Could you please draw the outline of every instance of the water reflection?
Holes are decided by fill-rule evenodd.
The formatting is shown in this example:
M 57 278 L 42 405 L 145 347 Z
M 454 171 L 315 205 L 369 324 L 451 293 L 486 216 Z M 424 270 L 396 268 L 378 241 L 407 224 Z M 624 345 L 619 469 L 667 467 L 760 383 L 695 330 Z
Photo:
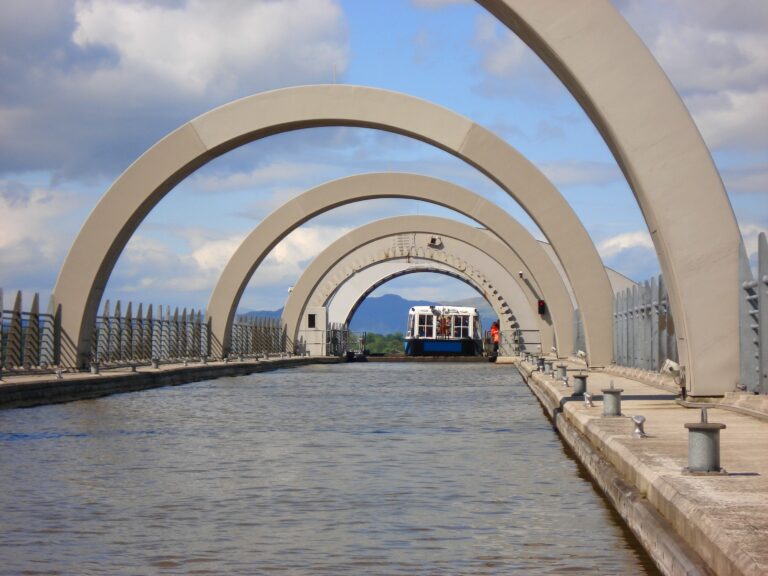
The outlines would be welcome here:
M 193 384 L 48 407 L 0 412 L 1 503 L 0 572 L 126 573 L 243 574 L 261 573 L 358 574 L 597 574 L 656 573 L 564 449 L 533 398 L 511 368 L 486 364 L 354 365 L 317 366 Z

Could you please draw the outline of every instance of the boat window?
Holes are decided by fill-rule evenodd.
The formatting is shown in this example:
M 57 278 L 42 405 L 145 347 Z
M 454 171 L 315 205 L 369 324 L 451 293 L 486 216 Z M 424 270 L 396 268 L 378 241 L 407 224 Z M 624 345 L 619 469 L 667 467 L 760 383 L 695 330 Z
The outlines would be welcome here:
M 418 317 L 418 333 L 419 337 L 431 338 L 434 337 L 433 330 L 433 315 L 429 314 L 420 314 Z
M 453 317 L 453 337 L 458 338 L 464 338 L 470 336 L 469 331 L 469 316 L 463 315 L 458 315 Z

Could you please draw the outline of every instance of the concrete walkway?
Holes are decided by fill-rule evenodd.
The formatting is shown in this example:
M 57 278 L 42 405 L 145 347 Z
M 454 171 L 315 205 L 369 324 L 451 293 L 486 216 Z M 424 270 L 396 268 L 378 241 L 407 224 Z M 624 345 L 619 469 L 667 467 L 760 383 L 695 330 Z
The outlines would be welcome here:
M 700 410 L 682 407 L 669 390 L 615 374 L 590 371 L 587 389 L 594 397 L 594 407 L 587 407 L 581 398 L 571 397 L 572 389 L 534 369 L 533 365 L 520 361 L 518 369 L 553 417 L 563 419 L 563 426 L 572 427 L 596 449 L 602 459 L 610 462 L 625 483 L 637 490 L 716 574 L 768 575 L 768 420 L 716 407 L 708 409 L 710 422 L 724 423 L 727 427 L 721 433 L 721 464 L 728 474 L 721 476 L 693 476 L 682 473 L 687 464 L 688 433 L 683 424 L 700 421 Z M 606 418 L 602 416 L 602 389 L 609 387 L 611 381 L 622 390 L 622 417 Z M 631 417 L 636 415 L 646 416 L 646 438 L 634 438 Z M 669 561 L 666 573 L 688 573 L 700 571 L 695 567 Z M 571 362 L 569 368 L 575 371 L 579 366 Z
M 55 374 L 15 374 L 11 372 L 4 372 L 0 381 L 0 409 L 31 406 L 57 403 L 166 386 L 179 385 L 226 376 L 234 376 L 317 363 L 336 363 L 341 360 L 336 357 L 311 357 L 287 356 L 225 362 L 221 361 L 205 363 L 197 362 L 162 364 L 156 369 L 150 366 L 122 367 L 102 370 L 100 374 L 92 374 L 88 372 L 62 372 L 58 378 Z

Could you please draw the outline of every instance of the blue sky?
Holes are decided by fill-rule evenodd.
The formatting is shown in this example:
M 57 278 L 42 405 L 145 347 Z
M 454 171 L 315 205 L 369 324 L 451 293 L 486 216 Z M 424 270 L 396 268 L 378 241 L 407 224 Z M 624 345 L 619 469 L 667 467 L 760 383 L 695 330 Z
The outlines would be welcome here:
M 0 25 L 0 288 L 49 294 L 68 247 L 91 209 L 116 177 L 146 149 L 176 127 L 218 105 L 256 92 L 292 85 L 334 82 L 367 85 L 405 92 L 443 105 L 493 130 L 528 157 L 553 180 L 581 218 L 607 264 L 639 281 L 659 272 L 643 218 L 608 149 L 572 97 L 525 46 L 472 1 L 446 0 L 127 1 L 5 0 Z M 369 171 L 396 170 L 428 174 L 459 183 L 497 202 L 541 238 L 534 224 L 496 185 L 452 156 L 403 137 L 369 130 L 324 128 L 274 136 L 246 146 L 211 162 L 178 186 L 142 224 L 119 261 L 107 288 L 107 298 L 204 308 L 217 276 L 240 241 L 261 219 L 287 199 L 329 179 Z M 768 5 L 762 0 L 622 0 L 614 3 L 645 41 L 683 97 L 710 148 L 725 183 L 750 253 L 754 252 L 757 234 L 768 226 Z M 436 214 L 467 220 L 443 209 L 416 202 L 380 200 L 337 209 L 304 225 L 283 241 L 258 270 L 241 303 L 245 309 L 277 309 L 307 263 L 339 235 L 370 220 L 400 214 Z M 464 284 L 436 275 L 410 275 L 377 290 L 410 297 L 455 299 L 474 295 Z

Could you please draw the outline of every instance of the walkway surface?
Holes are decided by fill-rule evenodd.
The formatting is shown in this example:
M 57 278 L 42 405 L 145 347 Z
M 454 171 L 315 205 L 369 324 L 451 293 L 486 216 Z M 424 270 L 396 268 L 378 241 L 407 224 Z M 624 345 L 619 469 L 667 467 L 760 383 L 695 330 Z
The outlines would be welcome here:
M 572 388 L 541 372 L 535 372 L 532 364 L 520 362 L 519 369 L 528 380 L 539 384 L 562 408 L 562 413 L 618 471 L 626 483 L 636 488 L 660 513 L 717 574 L 768 575 L 768 419 L 716 407 L 708 409 L 708 421 L 726 424 L 721 433 L 721 466 L 727 471 L 727 475 L 693 476 L 682 473 L 688 462 L 688 432 L 683 424 L 700 421 L 700 410 L 681 406 L 670 389 L 649 385 L 627 377 L 603 372 L 589 371 L 587 390 L 593 395 L 594 407 L 588 407 L 582 399 L 571 396 Z M 622 390 L 622 417 L 603 417 L 602 389 L 609 388 L 611 383 Z M 634 438 L 631 416 L 644 415 L 647 438 Z M 569 376 L 573 375 L 580 366 L 570 361 Z
M 335 363 L 341 360 L 335 357 L 288 356 L 275 356 L 268 358 L 236 360 L 228 362 L 219 361 L 206 363 L 194 362 L 161 364 L 157 369 L 147 366 L 129 366 L 105 369 L 98 375 L 80 371 L 42 374 L 3 372 L 0 379 L 0 408 L 8 408 L 39 405 L 97 397 L 115 393 L 129 392 L 164 386 L 177 385 L 226 376 L 233 376 L 316 363 Z

